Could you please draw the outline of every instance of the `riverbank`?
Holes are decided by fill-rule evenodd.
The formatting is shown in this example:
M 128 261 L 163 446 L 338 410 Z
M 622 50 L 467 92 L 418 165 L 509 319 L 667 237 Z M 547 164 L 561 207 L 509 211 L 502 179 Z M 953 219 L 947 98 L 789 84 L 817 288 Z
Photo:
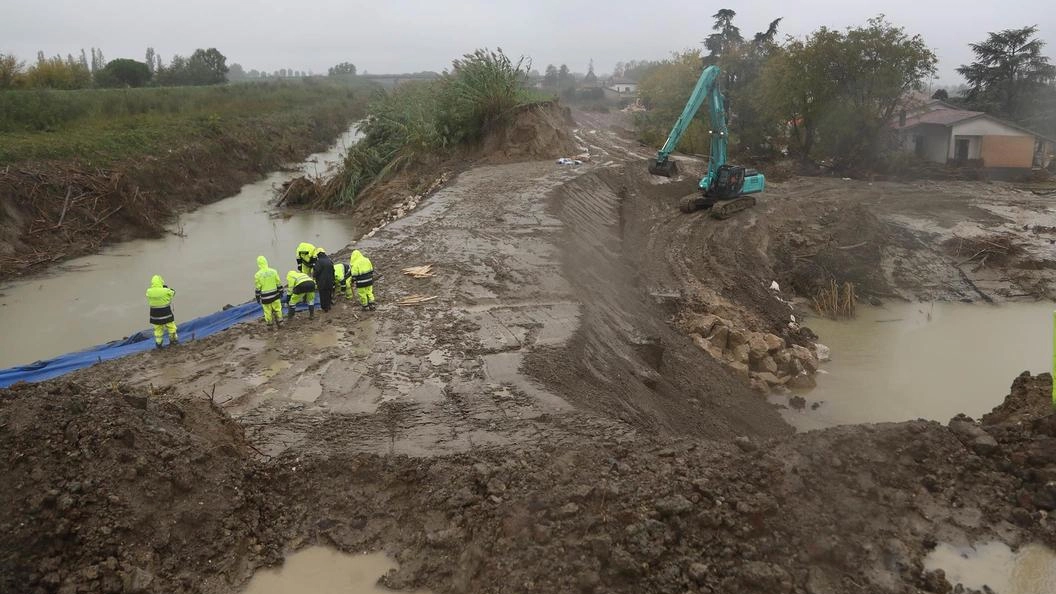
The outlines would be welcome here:
M 131 239 L 160 236 L 178 214 L 232 195 L 247 183 L 327 147 L 364 112 L 370 88 L 366 83 L 352 87 L 329 85 L 321 89 L 282 95 L 282 100 L 240 101 L 199 101 L 185 111 L 174 113 L 122 114 L 110 120 L 71 121 L 59 130 L 10 134 L 23 153 L 5 156 L 6 163 L 0 166 L 0 281 L 45 270 L 55 263 L 96 251 L 102 246 Z M 266 86 L 258 91 L 270 97 Z

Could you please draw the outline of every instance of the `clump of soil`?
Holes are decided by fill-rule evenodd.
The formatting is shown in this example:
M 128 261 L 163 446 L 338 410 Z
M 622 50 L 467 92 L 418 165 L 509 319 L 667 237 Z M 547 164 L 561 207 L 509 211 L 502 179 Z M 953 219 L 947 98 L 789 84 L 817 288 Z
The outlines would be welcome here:
M 0 592 L 192 592 L 232 568 L 232 550 L 248 557 L 262 550 L 252 534 L 257 527 L 256 520 L 239 518 L 236 511 L 248 505 L 252 496 L 241 486 L 252 466 L 240 427 L 203 399 L 189 399 L 120 386 L 89 387 L 78 383 L 57 381 L 33 385 L 22 384 L 0 392 L 0 459 L 5 460 L 5 477 L 0 493 L 0 529 L 5 534 L 0 551 Z
M 862 205 L 854 205 L 846 208 L 832 208 L 821 214 L 816 222 L 794 221 L 780 229 L 774 250 L 779 269 L 783 270 L 796 293 L 810 299 L 835 283 L 841 286 L 848 282 L 853 284 L 857 293 L 862 296 L 889 294 L 891 290 L 884 275 L 881 263 L 883 249 L 893 241 L 886 225 Z
M 480 151 L 484 162 L 495 163 L 528 160 L 539 160 L 571 156 L 580 152 L 569 129 L 575 125 L 569 109 L 561 106 L 555 101 L 546 101 L 517 107 L 503 119 L 502 123 L 486 132 Z

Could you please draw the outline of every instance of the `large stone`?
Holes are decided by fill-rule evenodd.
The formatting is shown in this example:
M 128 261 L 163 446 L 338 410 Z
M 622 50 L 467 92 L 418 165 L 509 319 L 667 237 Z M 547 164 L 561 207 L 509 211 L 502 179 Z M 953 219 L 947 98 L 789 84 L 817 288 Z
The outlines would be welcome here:
M 999 450 L 999 444 L 993 437 L 987 434 L 985 434 L 974 438 L 971 442 L 971 447 L 974 452 L 980 455 L 991 455 Z
M 754 360 L 767 356 L 769 351 L 769 347 L 762 333 L 751 333 L 748 340 L 749 352 L 750 357 Z
M 784 339 L 773 334 L 765 334 L 764 337 L 769 352 L 775 352 L 785 347 L 785 343 Z
M 719 321 L 719 317 L 711 314 L 704 314 L 691 317 L 688 322 L 688 328 L 689 332 L 699 334 L 703 336 L 707 336 L 711 334 L 714 327 Z
M 752 370 L 760 372 L 768 372 L 776 375 L 778 371 L 778 366 L 774 359 L 768 355 L 752 362 Z
M 735 362 L 728 362 L 727 365 L 729 368 L 735 372 L 735 374 L 745 378 L 749 378 L 749 369 L 747 363 Z
M 699 335 L 695 334 L 690 336 L 697 346 L 708 353 L 711 357 L 719 360 L 723 360 L 723 353 L 722 349 L 718 348 L 706 339 Z
M 732 329 L 728 331 L 728 346 L 731 348 L 741 345 L 747 344 L 748 340 L 748 336 L 743 331 Z
M 800 362 L 803 367 L 810 373 L 816 372 L 818 365 L 818 361 L 814 354 L 807 348 L 797 345 L 793 345 L 791 348 L 793 357 Z
M 814 348 L 815 354 L 819 362 L 827 362 L 831 360 L 831 351 L 829 347 L 820 343 L 815 343 Z
M 728 345 L 728 335 L 729 331 L 726 326 L 717 326 L 713 329 L 711 334 L 707 336 L 707 340 L 713 345 L 721 351 L 725 350 Z
M 731 361 L 747 364 L 749 361 L 749 356 L 750 348 L 746 343 L 731 347 L 725 352 Z
M 813 375 L 803 372 L 793 377 L 788 381 L 787 386 L 794 389 L 811 389 L 817 386 Z
M 753 377 L 765 383 L 770 386 L 777 386 L 784 385 L 789 381 L 789 377 L 780 377 L 773 373 L 766 372 L 752 374 Z

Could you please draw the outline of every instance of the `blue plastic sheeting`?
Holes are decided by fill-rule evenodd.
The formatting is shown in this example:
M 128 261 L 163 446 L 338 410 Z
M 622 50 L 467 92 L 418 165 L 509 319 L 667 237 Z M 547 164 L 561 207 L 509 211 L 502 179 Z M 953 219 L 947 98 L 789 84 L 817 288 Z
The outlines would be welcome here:
M 51 359 L 39 361 L 28 365 L 0 370 L 0 389 L 21 381 L 30 382 L 38 382 L 53 378 L 109 360 L 147 351 L 154 348 L 153 329 L 138 332 L 123 340 L 114 341 L 81 351 L 65 354 Z M 181 344 L 187 341 L 204 338 L 242 322 L 262 318 L 262 307 L 254 301 L 184 322 L 176 320 Z M 308 309 L 303 305 L 299 305 L 297 310 Z

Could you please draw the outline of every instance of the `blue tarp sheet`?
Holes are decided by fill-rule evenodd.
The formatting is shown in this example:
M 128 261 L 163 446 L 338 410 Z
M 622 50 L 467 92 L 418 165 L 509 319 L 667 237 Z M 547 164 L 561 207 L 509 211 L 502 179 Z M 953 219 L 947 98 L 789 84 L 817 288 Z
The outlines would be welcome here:
M 151 350 L 154 346 L 152 330 L 144 330 L 136 333 L 123 340 L 114 341 L 91 348 L 22 366 L 0 370 L 0 388 L 5 388 L 19 381 L 38 382 L 57 377 L 101 362 Z M 204 338 L 237 324 L 262 317 L 261 306 L 253 301 L 185 322 L 177 319 L 178 331 L 181 342 Z M 302 304 L 298 309 L 306 309 Z

